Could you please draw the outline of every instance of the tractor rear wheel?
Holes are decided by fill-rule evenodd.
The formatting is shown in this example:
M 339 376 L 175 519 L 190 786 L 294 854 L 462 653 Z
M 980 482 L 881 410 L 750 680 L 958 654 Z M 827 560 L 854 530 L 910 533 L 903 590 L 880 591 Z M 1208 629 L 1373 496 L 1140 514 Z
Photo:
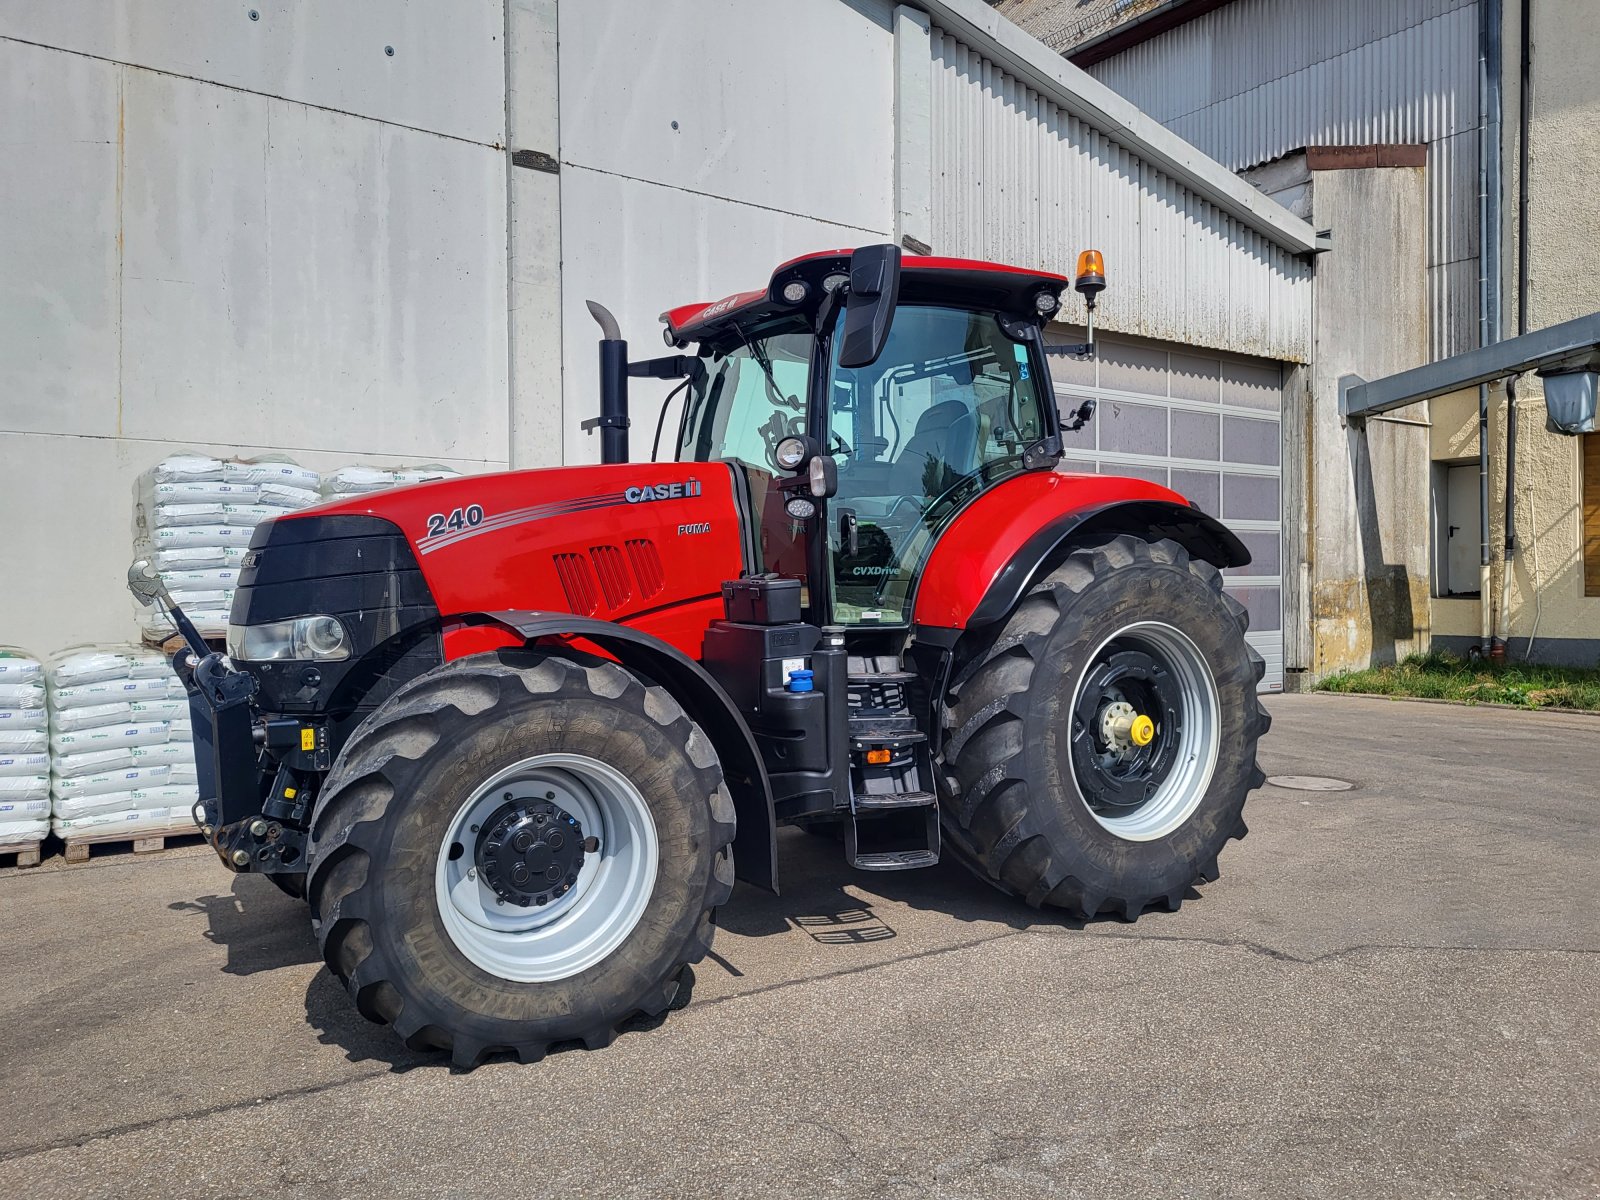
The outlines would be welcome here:
M 1121 536 L 1104 545 L 1077 550 L 1029 591 L 1003 627 L 958 667 L 947 703 L 941 792 L 948 845 L 974 871 L 1034 906 L 1059 907 L 1086 918 L 1107 911 L 1131 920 L 1155 901 L 1176 910 L 1192 882 L 1217 878 L 1217 857 L 1229 839 L 1246 835 L 1242 811 L 1247 794 L 1265 780 L 1256 763 L 1256 745 L 1271 722 L 1256 693 L 1264 663 L 1245 641 L 1247 614 L 1223 589 L 1220 574 L 1175 543 Z
M 468 1070 L 494 1051 L 534 1062 L 556 1043 L 610 1044 L 622 1022 L 672 1007 L 688 968 L 710 949 L 714 910 L 732 892 L 734 813 L 710 740 L 663 689 L 649 686 L 617 664 L 586 656 L 518 650 L 475 656 L 441 667 L 406 686 L 369 717 L 347 744 L 326 783 L 312 825 L 307 898 L 325 959 L 365 1017 L 392 1025 L 410 1048 L 447 1050 L 456 1066 Z

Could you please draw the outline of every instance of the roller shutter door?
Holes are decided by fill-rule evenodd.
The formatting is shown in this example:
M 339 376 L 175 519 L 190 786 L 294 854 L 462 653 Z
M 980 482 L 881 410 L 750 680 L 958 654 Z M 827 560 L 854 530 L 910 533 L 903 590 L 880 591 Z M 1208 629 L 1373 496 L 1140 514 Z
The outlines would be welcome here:
M 1095 360 L 1082 362 L 1052 351 L 1051 370 L 1059 405 L 1065 414 L 1091 396 L 1098 403 L 1095 417 L 1083 430 L 1067 435 L 1062 469 L 1134 476 L 1168 485 L 1225 522 L 1250 549 L 1252 564 L 1226 571 L 1226 590 L 1244 604 L 1250 613 L 1249 641 L 1267 662 L 1262 691 L 1283 690 L 1283 648 L 1280 430 L 1284 369 L 1277 361 L 1211 353 L 1175 344 L 1102 337 Z M 1082 340 L 1077 331 L 1050 329 L 1045 338 L 1053 347 Z

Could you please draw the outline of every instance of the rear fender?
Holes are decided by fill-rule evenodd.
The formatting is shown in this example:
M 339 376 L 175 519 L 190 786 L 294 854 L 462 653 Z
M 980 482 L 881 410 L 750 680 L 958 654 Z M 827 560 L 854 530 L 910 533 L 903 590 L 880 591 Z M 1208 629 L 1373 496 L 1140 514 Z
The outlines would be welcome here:
M 452 619 L 459 624 L 445 634 L 447 659 L 557 637 L 577 639 L 667 690 L 706 733 L 717 752 L 736 812 L 737 828 L 734 843 L 734 865 L 737 878 L 776 893 L 776 819 L 770 786 L 753 737 L 733 702 L 704 668 L 672 646 L 644 632 L 615 623 L 563 613 L 519 610 L 464 614 Z

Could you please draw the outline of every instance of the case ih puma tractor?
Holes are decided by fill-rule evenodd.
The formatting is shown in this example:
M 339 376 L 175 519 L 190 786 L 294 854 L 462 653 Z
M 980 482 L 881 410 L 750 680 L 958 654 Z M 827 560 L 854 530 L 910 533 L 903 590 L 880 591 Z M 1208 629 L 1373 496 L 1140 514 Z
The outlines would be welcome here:
M 1268 719 L 1256 696 L 1262 661 L 1246 646 L 1244 608 L 1223 592 L 1220 570 L 1250 561 L 1234 534 L 1171 490 L 1141 480 L 1057 473 L 1064 424 L 1052 391 L 1042 330 L 1072 280 L 1055 274 L 871 247 L 809 255 L 778 267 L 765 288 L 664 313 L 669 356 L 632 362 L 611 316 L 599 307 L 602 465 L 520 471 L 424 484 L 286 515 L 257 530 L 241 573 L 225 655 L 209 648 L 142 562 L 129 575 L 136 594 L 167 607 L 186 643 L 173 662 L 189 689 L 202 787 L 195 817 L 224 863 L 307 898 L 324 957 L 363 1014 L 468 1069 L 493 1052 L 536 1061 L 554 1044 L 606 1045 L 623 1023 L 670 1008 L 738 879 L 777 890 L 777 827 L 803 825 L 838 838 L 850 866 L 871 872 L 928 867 L 946 854 L 1018 900 L 1088 917 L 1176 906 L 1245 826 L 1241 814 Z M 683 397 L 675 450 L 650 463 L 628 461 L 628 377 L 679 379 Z M 1105 282 L 1097 253 L 1085 254 L 1075 283 L 1090 305 Z

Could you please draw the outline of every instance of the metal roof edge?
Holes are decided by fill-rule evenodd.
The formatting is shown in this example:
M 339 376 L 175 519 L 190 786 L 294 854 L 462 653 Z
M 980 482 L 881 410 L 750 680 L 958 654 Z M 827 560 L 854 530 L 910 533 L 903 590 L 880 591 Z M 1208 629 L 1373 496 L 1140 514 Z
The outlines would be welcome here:
M 1299 254 L 1314 254 L 1319 248 L 1314 228 L 1142 112 L 1137 107 L 978 0 L 914 0 L 909 6 L 925 10 L 936 22 L 1048 96 L 1064 110 L 1118 140 L 1227 213 L 1266 236 L 1273 243 Z

